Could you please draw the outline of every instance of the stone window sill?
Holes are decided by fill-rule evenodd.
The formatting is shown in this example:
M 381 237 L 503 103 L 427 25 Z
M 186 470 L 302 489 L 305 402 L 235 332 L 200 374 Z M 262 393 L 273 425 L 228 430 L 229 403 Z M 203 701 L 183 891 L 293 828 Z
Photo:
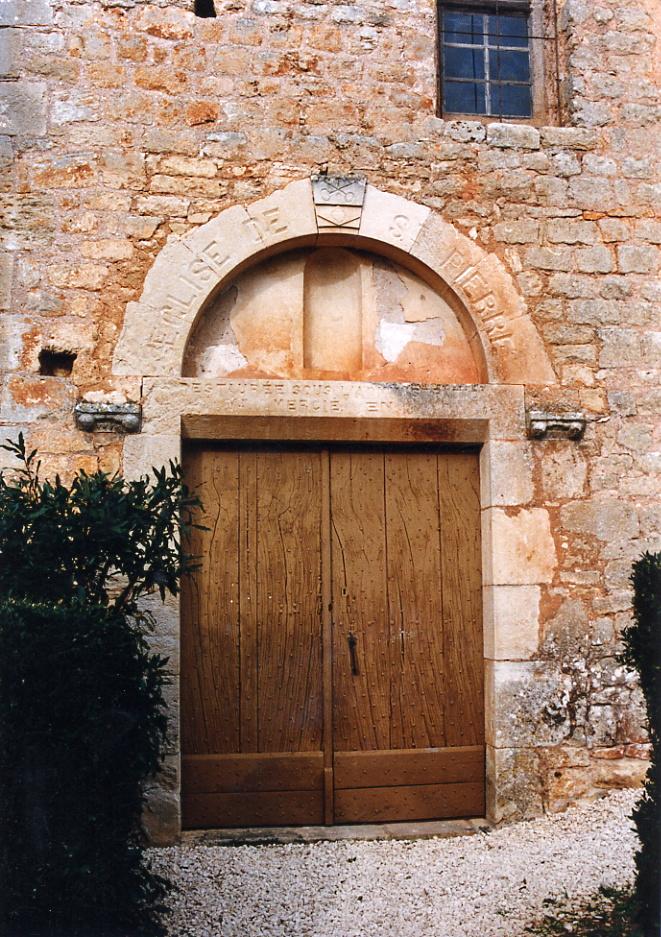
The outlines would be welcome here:
M 544 115 L 537 117 L 526 118 L 516 117 L 506 117 L 483 115 L 455 113 L 443 113 L 439 115 L 439 119 L 447 122 L 458 121 L 469 121 L 487 126 L 494 123 L 502 123 L 514 126 L 530 126 L 540 128 L 545 126 L 558 125 L 548 123 L 548 115 Z

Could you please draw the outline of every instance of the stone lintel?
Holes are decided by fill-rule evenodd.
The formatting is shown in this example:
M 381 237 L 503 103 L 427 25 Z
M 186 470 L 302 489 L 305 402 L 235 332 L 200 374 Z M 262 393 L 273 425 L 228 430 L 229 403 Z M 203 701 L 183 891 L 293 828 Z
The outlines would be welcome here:
M 546 411 L 530 410 L 528 414 L 528 434 L 532 439 L 561 438 L 576 440 L 580 439 L 584 434 L 586 426 L 586 419 L 584 414 L 579 412 L 563 413 L 551 413 Z
M 142 409 L 140 405 L 132 403 L 115 404 L 117 403 L 79 402 L 74 409 L 75 419 L 77 427 L 86 432 L 136 433 L 140 431 L 142 419 Z
M 519 385 L 428 385 L 357 382 L 259 379 L 251 380 L 231 379 L 207 381 L 194 378 L 146 378 L 144 382 L 144 432 L 160 436 L 180 433 L 180 417 L 277 417 L 291 419 L 317 417 L 336 419 L 443 421 L 465 424 L 479 420 L 485 425 L 480 441 L 488 439 L 521 439 L 525 432 L 525 415 L 523 407 L 523 388 Z M 476 442 L 475 438 L 461 440 L 453 437 L 450 441 Z

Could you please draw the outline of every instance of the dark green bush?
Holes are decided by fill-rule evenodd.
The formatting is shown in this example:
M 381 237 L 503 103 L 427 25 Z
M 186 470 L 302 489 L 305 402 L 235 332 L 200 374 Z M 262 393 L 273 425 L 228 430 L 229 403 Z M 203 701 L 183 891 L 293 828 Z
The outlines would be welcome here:
M 142 805 L 141 782 L 158 768 L 166 727 L 162 689 L 165 678 L 164 661 L 150 652 L 143 635 L 126 616 L 79 600 L 68 606 L 32 605 L 23 600 L 10 600 L 0 605 L 0 695 L 3 717 L 0 727 L 0 774 L 3 779 L 0 804 L 0 863 L 4 901 L 18 933 L 58 924 L 67 933 L 94 933 L 115 923 L 138 929 L 143 919 L 160 910 L 166 893 L 164 883 L 149 874 L 143 866 L 137 823 Z
M 164 750 L 166 722 L 163 688 L 167 681 L 166 660 L 150 651 L 147 637 L 152 620 L 139 610 L 139 597 L 154 588 L 176 594 L 182 574 L 193 567 L 179 545 L 181 532 L 187 532 L 197 500 L 187 494 L 179 465 L 134 482 L 102 473 L 76 475 L 70 486 L 41 480 L 35 453 L 27 454 L 22 439 L 10 446 L 22 465 L 11 478 L 0 475 L 0 816 L 0 933 L 24 937 L 35 935 L 114 937 L 160 934 L 168 885 L 146 865 L 139 825 L 145 780 L 158 769 Z
M 638 671 L 642 690 L 647 705 L 648 727 L 651 745 L 651 760 L 643 796 L 634 810 L 633 815 L 641 845 L 636 857 L 636 897 L 639 910 L 638 921 L 645 937 L 658 937 L 661 933 L 661 553 L 646 553 L 634 565 L 631 579 L 634 590 L 634 623 L 624 631 L 623 638 L 625 649 L 621 660 Z

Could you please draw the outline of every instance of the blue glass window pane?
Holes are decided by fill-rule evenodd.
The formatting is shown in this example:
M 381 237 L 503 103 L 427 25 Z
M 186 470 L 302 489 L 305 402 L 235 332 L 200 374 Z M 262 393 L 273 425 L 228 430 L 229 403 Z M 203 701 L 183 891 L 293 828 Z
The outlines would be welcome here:
M 444 50 L 444 73 L 446 77 L 461 78 L 484 78 L 484 53 L 482 48 L 478 49 L 447 47 Z
M 485 101 L 485 84 L 449 81 L 444 83 L 444 111 L 457 113 L 486 114 Z
M 480 14 L 462 13 L 445 11 L 443 18 L 444 42 L 449 43 L 472 44 L 481 44 L 483 40 L 483 23 L 484 17 Z
M 490 76 L 492 80 L 515 81 L 523 81 L 528 82 L 530 78 L 529 52 L 504 51 L 489 49 L 489 64 Z
M 490 15 L 488 21 L 489 44 L 495 45 L 528 47 L 528 19 L 523 16 L 501 15 Z
M 532 117 L 532 110 L 531 92 L 529 86 L 491 84 L 491 114 L 510 117 Z

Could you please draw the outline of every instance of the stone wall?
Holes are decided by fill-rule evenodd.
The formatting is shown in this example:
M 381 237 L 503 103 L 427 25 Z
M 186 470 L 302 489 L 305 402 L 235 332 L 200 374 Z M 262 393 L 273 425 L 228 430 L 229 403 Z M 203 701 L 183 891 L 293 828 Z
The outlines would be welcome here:
M 654 420 L 660 405 L 656 300 L 661 221 L 655 215 L 659 189 L 654 123 L 658 116 L 658 3 L 568 0 L 558 10 L 563 126 L 444 120 L 436 116 L 435 9 L 430 0 L 373 0 L 354 5 L 308 0 L 216 0 L 217 19 L 195 19 L 189 0 L 6 0 L 0 6 L 3 33 L 0 117 L 4 251 L 0 264 L 0 340 L 2 372 L 0 427 L 4 437 L 23 431 L 51 471 L 130 468 L 132 442 L 118 435 L 78 431 L 71 414 L 78 398 L 141 401 L 141 376 L 113 373 L 112 360 L 128 303 L 140 299 L 148 271 L 161 251 L 234 204 L 244 205 L 317 172 L 364 176 L 374 186 L 429 208 L 504 266 L 541 339 L 557 380 L 525 383 L 525 405 L 532 410 L 585 413 L 588 427 L 582 440 L 503 441 L 502 477 L 491 477 L 494 536 L 512 552 L 501 559 L 519 570 L 545 550 L 544 572 L 497 596 L 509 627 L 487 651 L 489 683 L 501 702 L 489 728 L 499 784 L 493 814 L 497 820 L 562 808 L 576 799 L 638 780 L 644 770 L 645 740 L 638 689 L 616 660 L 619 634 L 630 618 L 629 564 L 645 549 L 661 548 L 655 502 Z M 173 744 L 169 791 L 158 788 L 156 818 L 175 800 L 177 753 Z M 75 353 L 71 374 L 44 366 L 44 350 Z M 162 641 L 176 657 L 176 630 L 164 628 Z

